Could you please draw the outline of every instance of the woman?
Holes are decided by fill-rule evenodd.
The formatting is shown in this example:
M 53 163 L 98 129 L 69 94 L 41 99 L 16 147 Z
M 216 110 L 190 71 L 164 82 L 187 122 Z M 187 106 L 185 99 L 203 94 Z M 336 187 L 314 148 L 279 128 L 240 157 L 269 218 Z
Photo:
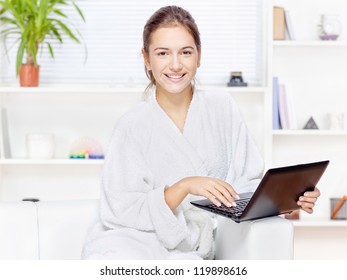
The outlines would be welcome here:
M 105 163 L 103 175 L 100 214 L 100 221 L 89 236 L 82 258 L 96 259 L 210 259 L 214 257 L 213 244 L 213 233 L 216 226 L 214 215 L 190 206 L 190 201 L 202 196 L 211 200 L 214 204 L 232 207 L 238 197 L 238 192 L 254 191 L 263 173 L 263 162 L 234 102 L 228 94 L 195 90 L 193 84 L 197 69 L 200 65 L 201 45 L 198 28 L 190 14 L 183 9 L 175 6 L 168 6 L 160 9 L 148 20 L 144 28 L 142 53 L 144 58 L 147 74 L 153 87 L 153 92 L 148 99 L 137 106 L 122 117 L 114 131 Z M 311 213 L 320 191 L 316 189 L 299 198 L 298 203 L 304 211 Z

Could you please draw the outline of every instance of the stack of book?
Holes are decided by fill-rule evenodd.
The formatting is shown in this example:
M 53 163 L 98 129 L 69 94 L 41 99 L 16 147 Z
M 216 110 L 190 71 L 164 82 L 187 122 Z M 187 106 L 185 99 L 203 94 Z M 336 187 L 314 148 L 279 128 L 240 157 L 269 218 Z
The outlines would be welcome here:
M 292 97 L 289 92 L 287 92 L 285 84 L 279 82 L 278 77 L 273 77 L 273 129 L 288 129 L 292 130 L 297 129 L 297 123 L 295 111 L 293 106 L 293 102 Z

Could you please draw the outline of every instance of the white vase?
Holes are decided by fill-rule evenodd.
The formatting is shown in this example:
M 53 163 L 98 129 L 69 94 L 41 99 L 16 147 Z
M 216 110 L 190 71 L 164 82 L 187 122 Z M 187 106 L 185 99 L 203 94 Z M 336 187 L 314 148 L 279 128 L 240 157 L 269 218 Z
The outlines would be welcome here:
M 35 159 L 49 159 L 54 157 L 55 147 L 55 139 L 54 134 L 48 133 L 29 133 L 26 135 L 26 139 L 27 151 L 28 158 Z

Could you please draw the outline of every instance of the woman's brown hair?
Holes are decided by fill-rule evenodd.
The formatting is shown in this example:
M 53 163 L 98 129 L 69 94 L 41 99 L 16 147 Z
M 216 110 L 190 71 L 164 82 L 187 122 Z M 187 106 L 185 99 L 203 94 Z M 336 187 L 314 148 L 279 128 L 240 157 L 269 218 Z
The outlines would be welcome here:
M 143 49 L 148 55 L 149 51 L 149 47 L 151 40 L 151 36 L 153 32 L 162 27 L 174 26 L 181 25 L 191 34 L 195 42 L 198 51 L 201 52 L 201 45 L 200 34 L 197 26 L 194 19 L 189 12 L 182 8 L 177 6 L 165 6 L 156 11 L 153 15 L 149 18 L 144 27 L 143 36 Z M 153 75 L 151 71 L 147 71 L 146 66 L 145 68 L 146 74 L 150 81 L 150 82 L 146 89 L 146 93 L 150 89 L 155 85 L 155 80 Z

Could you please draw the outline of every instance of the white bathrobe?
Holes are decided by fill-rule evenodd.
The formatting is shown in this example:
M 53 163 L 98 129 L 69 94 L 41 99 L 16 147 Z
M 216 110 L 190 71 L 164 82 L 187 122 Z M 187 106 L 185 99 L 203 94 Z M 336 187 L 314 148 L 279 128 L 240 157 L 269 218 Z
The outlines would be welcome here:
M 191 205 L 189 201 L 202 198 L 189 195 L 175 211 L 170 210 L 164 199 L 164 190 L 183 178 L 189 176 L 210 176 L 224 180 L 231 184 L 237 192 L 254 191 L 263 173 L 263 161 L 250 135 L 235 103 L 229 93 L 219 92 L 208 92 L 195 90 L 182 133 L 158 104 L 154 94 L 131 110 L 122 117 L 115 128 L 105 160 L 102 181 L 102 190 L 100 202 L 100 219 L 92 229 L 88 237 L 81 258 L 88 259 L 209 259 L 214 257 L 213 234 L 216 225 L 215 216 Z

